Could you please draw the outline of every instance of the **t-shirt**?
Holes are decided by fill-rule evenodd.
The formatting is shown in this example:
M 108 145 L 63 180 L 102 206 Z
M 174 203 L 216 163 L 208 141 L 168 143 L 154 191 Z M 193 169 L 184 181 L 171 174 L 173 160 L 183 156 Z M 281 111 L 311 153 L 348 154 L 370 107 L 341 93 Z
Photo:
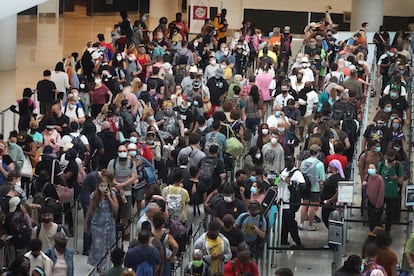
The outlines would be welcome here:
M 130 160 L 122 161 L 117 158 L 111 160 L 108 165 L 107 168 L 108 171 L 114 174 L 114 178 L 117 182 L 121 183 L 126 181 L 130 178 L 132 173 L 136 173 L 137 171 L 136 166 L 134 162 Z M 129 191 L 131 190 L 131 186 L 125 186 L 124 189 L 125 191 Z M 115 170 L 114 169 L 114 163 L 116 159 Z
M 245 241 L 245 239 L 243 233 L 239 228 L 235 227 L 233 227 L 230 231 L 226 232 L 222 227 L 221 232 L 228 240 L 231 248 L 232 247 L 237 247 L 241 242 Z M 237 257 L 237 250 L 235 251 L 232 250 L 232 258 Z
M 264 218 L 262 216 L 262 222 L 260 226 L 260 214 L 255 217 L 250 216 L 249 213 L 243 213 L 237 218 L 236 223 L 241 229 L 244 235 L 245 239 L 247 243 L 253 242 L 257 240 L 258 236 L 254 229 L 253 228 L 254 226 L 259 227 L 263 231 L 267 230 L 266 229 L 266 222 Z
M 46 227 L 42 222 L 41 224 L 41 227 L 38 238 L 37 235 L 37 230 L 38 226 L 34 227 L 32 230 L 32 239 L 36 239 L 37 238 L 41 240 L 42 242 L 42 250 L 43 250 L 54 247 L 55 242 L 54 240 L 54 236 L 57 232 L 58 226 L 59 225 L 55 223 L 54 222 L 50 228 Z M 64 230 L 62 227 L 61 231 L 65 234 Z
M 210 238 L 206 237 L 206 243 L 207 247 L 209 250 L 208 251 L 210 255 L 217 255 L 221 254 L 223 250 L 222 246 L 222 242 L 220 236 L 219 236 L 215 239 L 208 239 Z M 212 272 L 215 273 L 215 272 L 219 272 L 220 263 L 221 261 L 220 259 L 213 260 L 211 260 L 210 264 Z
M 289 202 L 290 204 L 290 191 L 287 183 L 281 179 L 285 179 L 287 177 L 294 171 L 290 178 L 292 184 L 295 183 L 301 184 L 305 183 L 305 180 L 303 175 L 300 171 L 300 170 L 294 167 L 292 169 L 288 171 L 286 168 L 282 171 L 280 175 L 280 179 L 278 187 L 278 199 L 284 200 L 283 201 L 283 208 L 285 209 L 289 209 L 290 207 Z
M 190 197 L 189 205 L 197 205 L 203 203 L 203 196 L 206 192 L 207 194 L 207 189 L 206 185 L 198 181 L 194 181 L 190 179 L 189 181 L 185 181 L 184 183 L 184 187 L 187 191 Z M 192 193 L 192 189 L 195 184 L 196 188 L 196 192 L 194 193 Z
M 237 260 L 233 261 L 231 261 L 225 264 L 224 269 L 224 274 L 225 276 L 230 275 L 244 275 L 244 272 L 250 272 L 255 276 L 259 276 L 259 273 L 257 265 L 253 260 L 251 264 L 248 262 L 241 264 Z M 231 262 L 235 262 L 234 264 Z M 233 267 L 234 265 L 234 269 L 233 271 Z
M 182 199 L 181 200 L 181 209 L 182 207 L 181 219 L 182 221 L 186 221 L 187 220 L 187 216 L 186 205 L 189 203 L 190 199 L 189 195 L 186 189 L 172 185 L 165 187 L 162 192 L 163 197 L 166 199 L 168 194 L 181 194 Z
M 309 157 L 302 162 L 301 166 L 301 170 L 304 174 L 305 172 L 309 178 L 311 182 L 311 192 L 320 192 L 320 188 L 319 181 L 324 181 L 325 179 L 325 171 L 323 163 L 316 158 L 314 157 Z
M 147 245 L 140 245 L 136 247 L 134 247 L 129 249 L 126 254 L 124 260 L 124 266 L 127 268 L 132 268 L 136 273 L 137 266 L 145 261 L 147 262 L 154 267 L 160 264 L 160 255 L 159 251 L 155 248 L 151 246 Z
M 402 177 L 404 173 L 404 169 L 402 165 L 399 163 L 397 163 L 389 167 L 382 162 L 377 165 L 378 174 L 382 176 L 383 180 L 384 180 L 385 190 L 384 194 L 385 198 L 396 198 L 399 196 L 398 193 L 398 184 L 396 180 L 390 179 L 391 176 L 395 176 Z
M 198 166 L 200 160 L 206 157 L 206 154 L 202 151 L 198 149 L 196 149 L 190 146 L 189 146 L 180 150 L 179 154 L 178 152 L 177 162 L 179 162 L 181 156 L 186 155 L 188 156 L 189 160 L 188 167 L 194 166 Z
M 90 100 L 92 105 L 93 104 L 105 104 L 107 101 L 107 94 L 108 88 L 103 84 L 100 86 L 102 87 L 96 88 L 91 92 Z
M 59 146 L 62 148 L 68 143 L 72 143 L 72 140 L 80 135 L 80 139 L 84 145 L 89 145 L 89 142 L 86 136 L 81 134 L 77 132 L 72 132 L 68 135 L 63 136 L 60 142 Z
M 246 208 L 245 204 L 240 200 L 236 198 L 233 201 L 229 203 L 224 201 L 224 200 L 219 202 L 215 211 L 215 216 L 222 219 L 225 214 L 231 214 L 235 220 L 236 219 L 241 215 L 239 214 L 241 214 L 247 211 Z
M 410 254 L 413 259 L 414 255 L 414 233 L 411 233 L 406 241 L 404 250 L 402 262 L 402 271 L 406 272 L 410 272 L 410 269 L 408 260 L 405 254 L 408 253 Z
M 337 173 L 328 177 L 323 184 L 323 188 L 321 194 L 321 201 L 327 200 L 333 197 L 336 192 L 337 192 L 338 186 L 338 181 L 341 181 L 342 179 L 338 173 Z
M 218 79 L 214 78 L 210 78 L 206 84 L 209 89 L 210 93 L 210 100 L 212 104 L 216 106 L 220 106 L 220 97 L 226 93 L 228 89 L 228 85 L 226 81 L 222 78 Z
M 54 249 L 56 252 L 56 256 L 57 258 L 52 270 L 52 274 L 55 276 L 67 276 L 67 269 L 68 269 L 64 254 L 59 254 L 54 247 L 53 251 Z

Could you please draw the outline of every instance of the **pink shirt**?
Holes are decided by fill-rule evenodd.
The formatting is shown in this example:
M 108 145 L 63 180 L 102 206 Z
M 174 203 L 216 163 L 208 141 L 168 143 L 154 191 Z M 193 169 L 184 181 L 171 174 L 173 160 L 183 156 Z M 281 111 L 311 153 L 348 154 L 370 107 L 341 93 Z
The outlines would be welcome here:
M 369 176 L 368 179 L 366 189 L 367 199 L 368 197 L 369 202 L 377 208 L 383 207 L 384 203 L 384 197 L 385 187 L 383 179 L 380 175 L 376 175 L 374 176 Z
M 265 195 L 266 194 L 260 194 L 254 195 L 256 194 L 251 194 L 251 198 L 250 199 L 251 201 L 255 200 L 259 202 L 260 203 L 262 203 L 263 199 L 264 201 Z
M 258 86 L 260 94 L 261 94 L 263 101 L 270 101 L 271 99 L 271 97 L 269 87 L 271 82 L 273 78 L 272 77 L 269 73 L 263 72 L 256 76 L 255 83 Z

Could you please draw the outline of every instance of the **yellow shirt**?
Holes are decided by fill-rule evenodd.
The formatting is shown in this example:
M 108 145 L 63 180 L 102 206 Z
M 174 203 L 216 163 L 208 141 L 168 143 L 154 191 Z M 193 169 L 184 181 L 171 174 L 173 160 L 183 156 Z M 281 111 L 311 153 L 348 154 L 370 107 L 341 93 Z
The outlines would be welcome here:
M 209 239 L 207 236 L 206 239 L 207 246 L 210 255 L 218 255 L 222 253 L 222 241 L 219 235 L 215 240 Z M 212 272 L 213 273 L 222 272 L 220 271 L 219 271 L 221 259 L 217 259 L 217 260 L 211 262 L 210 264 Z
M 190 200 L 187 190 L 181 187 L 171 185 L 164 188 L 162 194 L 164 198 L 168 201 L 168 194 L 177 195 L 181 194 L 181 214 L 179 218 L 180 222 L 185 222 L 187 219 L 187 213 L 186 206 Z

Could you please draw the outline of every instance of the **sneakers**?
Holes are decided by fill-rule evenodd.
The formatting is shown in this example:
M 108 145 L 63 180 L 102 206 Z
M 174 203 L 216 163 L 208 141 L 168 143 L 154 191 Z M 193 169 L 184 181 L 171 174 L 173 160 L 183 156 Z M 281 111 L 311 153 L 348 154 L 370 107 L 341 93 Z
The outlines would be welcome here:
M 313 225 L 312 226 L 308 226 L 307 230 L 310 231 L 315 231 L 319 230 L 319 228 Z
M 299 223 L 301 224 L 298 224 L 298 229 L 301 230 L 305 230 L 304 224 L 303 223 Z

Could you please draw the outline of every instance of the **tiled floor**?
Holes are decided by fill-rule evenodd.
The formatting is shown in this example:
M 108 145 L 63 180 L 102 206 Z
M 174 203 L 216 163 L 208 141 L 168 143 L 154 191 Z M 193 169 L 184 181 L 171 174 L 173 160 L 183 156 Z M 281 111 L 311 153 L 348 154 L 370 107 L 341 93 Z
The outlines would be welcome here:
M 0 91 L 0 111 L 14 102 L 16 98 L 20 97 L 24 87 L 30 87 L 34 88 L 38 80 L 42 79 L 42 71 L 47 68 L 53 69 L 56 62 L 74 51 L 82 53 L 87 41 L 96 39 L 96 33 L 104 33 L 108 40 L 112 24 L 119 20 L 118 16 L 96 16 L 92 18 L 78 13 L 66 13 L 64 18 L 54 18 L 18 17 L 17 71 L 0 72 L 0 81 L 2 89 Z M 294 269 L 295 275 L 300 276 L 319 275 L 323 276 L 331 274 L 332 251 L 284 251 L 276 253 L 273 259 L 267 258 L 264 262 L 273 266 L 272 273 L 276 267 L 288 266 Z M 346 251 L 347 255 L 360 253 L 362 243 L 366 236 L 367 228 L 353 222 L 350 226 Z M 320 230 L 316 232 L 301 231 L 300 234 L 304 245 L 308 248 L 320 248 L 327 243 L 327 231 L 321 222 L 319 226 Z M 405 226 L 394 226 L 392 232 L 394 240 L 392 248 L 401 256 L 404 241 L 406 237 Z M 80 255 L 75 255 L 75 275 L 86 275 L 91 268 L 86 262 L 87 257 Z M 5 122 L 10 128 L 14 121 L 9 114 Z M 80 211 L 79 227 L 80 235 L 82 232 L 82 215 Z M 359 210 L 354 210 L 354 219 L 360 219 Z M 79 237 L 78 252 L 82 251 L 82 241 Z M 356 194 L 354 202 L 358 205 L 360 197 Z M 70 239 L 69 246 L 73 248 L 73 239 Z M 356 184 L 356 191 L 360 191 L 359 184 Z M 131 14 L 131 20 L 136 19 Z M 153 18 L 152 22 L 157 22 Z

